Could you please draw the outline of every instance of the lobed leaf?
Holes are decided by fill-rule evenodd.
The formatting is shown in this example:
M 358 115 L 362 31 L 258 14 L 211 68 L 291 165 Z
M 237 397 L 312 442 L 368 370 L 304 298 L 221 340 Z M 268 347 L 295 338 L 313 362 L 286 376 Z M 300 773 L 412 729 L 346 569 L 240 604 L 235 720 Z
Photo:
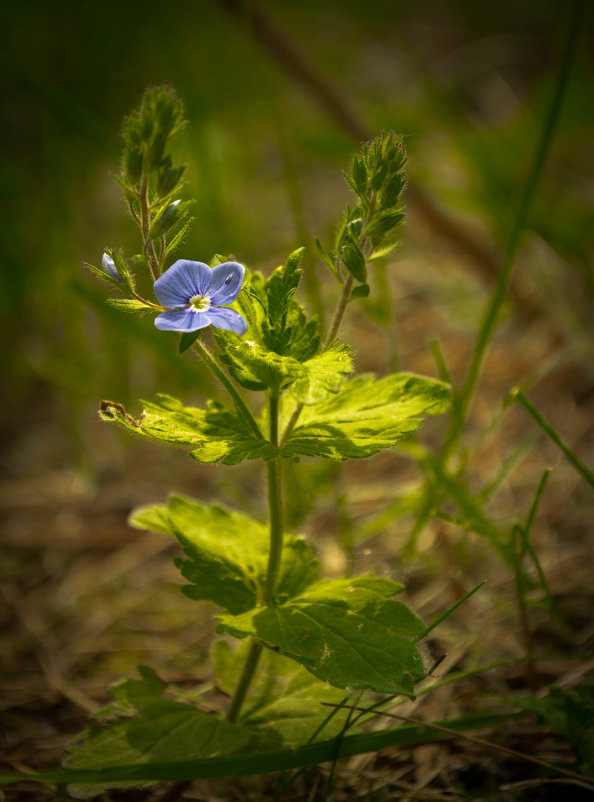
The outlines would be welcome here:
M 327 350 L 304 361 L 300 361 L 290 356 L 282 356 L 251 341 L 244 340 L 235 344 L 228 344 L 223 359 L 236 379 L 245 387 L 253 390 L 268 389 L 279 390 L 289 388 L 292 395 L 299 403 L 311 405 L 323 401 L 331 394 L 338 392 L 344 375 L 349 374 L 352 370 L 352 351 L 348 345 L 335 343 Z
M 290 356 L 282 356 L 271 350 L 252 341 L 244 340 L 238 343 L 227 344 L 225 351 L 222 355 L 222 359 L 228 366 L 232 374 L 242 386 L 252 390 L 274 389 L 276 391 L 296 380 L 303 371 L 301 363 Z
M 220 461 L 226 464 L 235 464 L 245 459 L 270 459 L 277 455 L 277 450 L 263 438 L 258 438 L 247 426 L 243 419 L 216 402 L 209 402 L 206 410 L 183 405 L 179 400 L 164 394 L 158 394 L 156 402 L 143 402 L 143 412 L 139 419 L 133 419 L 120 404 L 103 401 L 99 412 L 105 420 L 115 420 L 133 433 L 171 445 L 192 447 L 191 456 L 199 462 L 210 463 Z
M 412 695 L 415 683 L 424 673 L 421 655 L 410 638 L 420 637 L 425 629 L 423 622 L 403 604 L 389 598 L 402 590 L 402 585 L 366 574 L 360 577 L 317 582 L 291 601 L 275 607 L 258 608 L 238 616 L 220 615 L 217 630 L 241 638 L 251 635 L 279 653 L 300 663 L 318 678 L 340 688 L 369 689 L 383 693 Z
M 441 381 L 411 374 L 398 373 L 377 381 L 371 374 L 359 376 L 352 380 L 336 395 L 318 405 L 304 408 L 298 422 L 286 440 L 281 450 L 282 456 L 289 457 L 296 455 L 319 456 L 340 460 L 351 458 L 371 456 L 383 449 L 393 447 L 399 438 L 418 429 L 422 422 L 422 416 L 442 414 L 447 408 L 451 397 L 450 386 Z
M 130 518 L 131 525 L 137 528 L 163 532 L 173 535 L 180 543 L 188 559 L 179 559 L 175 561 L 182 574 L 191 584 L 181 588 L 185 595 L 194 600 L 210 600 L 234 615 L 248 611 L 259 603 L 263 596 L 268 559 L 269 533 L 267 526 L 244 515 L 215 505 L 206 506 L 188 498 L 174 495 L 170 497 L 166 505 L 154 505 L 136 510 Z M 319 563 L 303 539 L 289 535 L 285 537 L 280 576 L 276 596 L 282 602 L 299 594 L 313 581 L 319 570 Z

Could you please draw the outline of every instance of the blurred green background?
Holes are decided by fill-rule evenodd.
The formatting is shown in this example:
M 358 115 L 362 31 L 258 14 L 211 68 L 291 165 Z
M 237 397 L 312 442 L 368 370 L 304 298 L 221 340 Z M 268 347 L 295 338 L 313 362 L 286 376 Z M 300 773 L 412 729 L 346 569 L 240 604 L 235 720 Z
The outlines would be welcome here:
M 137 104 L 146 85 L 170 80 L 186 105 L 187 126 L 175 144 L 176 157 L 187 164 L 187 197 L 194 197 L 197 221 L 182 255 L 207 261 L 216 252 L 231 252 L 251 266 L 269 272 L 298 244 L 311 245 L 312 236 L 330 237 L 339 211 L 350 198 L 340 174 L 356 147 L 357 134 L 390 129 L 407 134 L 410 180 L 461 236 L 477 242 L 484 255 L 474 259 L 411 197 L 409 248 L 452 249 L 471 274 L 487 285 L 516 208 L 515 201 L 531 162 L 545 106 L 559 60 L 571 7 L 557 3 L 505 2 L 490 4 L 335 0 L 262 3 L 254 18 L 251 3 L 196 0 L 192 2 L 8 2 L 2 13 L 3 214 L 1 230 L 4 403 L 8 435 L 32 416 L 51 417 L 75 452 L 81 416 L 103 396 L 128 401 L 176 381 L 187 387 L 195 380 L 191 367 L 172 379 L 173 338 L 162 338 L 147 322 L 123 317 L 103 304 L 107 293 L 80 267 L 83 259 L 98 264 L 104 247 L 123 245 L 128 256 L 139 249 L 135 230 L 109 172 L 118 168 L 120 119 Z M 563 260 L 569 323 L 580 332 L 586 323 L 585 300 L 592 297 L 593 66 L 585 35 L 581 41 L 561 125 L 530 224 L 541 245 Z M 317 92 L 328 84 L 355 122 L 341 122 Z M 540 293 L 554 315 L 557 299 Z M 310 84 L 294 73 L 305 65 Z M 317 269 L 310 246 L 308 270 Z

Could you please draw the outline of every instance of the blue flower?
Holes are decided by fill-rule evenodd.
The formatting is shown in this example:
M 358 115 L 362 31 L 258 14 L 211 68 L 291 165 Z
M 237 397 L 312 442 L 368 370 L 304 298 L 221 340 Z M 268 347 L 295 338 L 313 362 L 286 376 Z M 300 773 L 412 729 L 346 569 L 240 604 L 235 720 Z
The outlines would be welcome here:
M 205 263 L 186 260 L 177 260 L 154 284 L 154 292 L 160 304 L 168 310 L 159 315 L 155 320 L 155 324 L 158 329 L 185 332 L 193 332 L 210 325 L 243 335 L 247 332 L 247 324 L 243 317 L 231 309 L 222 307 L 233 302 L 237 298 L 243 281 L 245 270 L 243 266 L 235 262 L 227 262 L 217 266 L 212 269 Z

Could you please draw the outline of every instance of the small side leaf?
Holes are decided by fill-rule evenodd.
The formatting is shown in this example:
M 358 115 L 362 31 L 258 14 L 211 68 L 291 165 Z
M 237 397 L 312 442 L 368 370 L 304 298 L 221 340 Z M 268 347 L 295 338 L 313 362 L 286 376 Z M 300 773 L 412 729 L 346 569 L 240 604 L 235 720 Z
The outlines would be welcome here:
M 354 286 L 351 292 L 348 301 L 352 301 L 369 297 L 370 293 L 370 285 L 366 284 Z
M 186 332 L 181 335 L 179 347 L 179 354 L 182 354 L 190 348 L 200 335 L 201 330 L 193 332 Z
M 129 299 L 109 298 L 105 301 L 112 307 L 125 312 L 140 312 L 145 313 L 152 310 L 150 307 L 138 300 L 134 299 Z

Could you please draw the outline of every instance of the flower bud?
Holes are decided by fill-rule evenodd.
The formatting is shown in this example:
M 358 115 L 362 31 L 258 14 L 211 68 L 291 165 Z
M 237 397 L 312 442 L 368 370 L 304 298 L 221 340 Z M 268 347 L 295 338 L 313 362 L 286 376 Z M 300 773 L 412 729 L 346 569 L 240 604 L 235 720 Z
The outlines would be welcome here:
M 178 199 L 169 204 L 151 225 L 149 231 L 149 239 L 154 239 L 164 235 L 179 219 L 181 209 L 178 211 L 181 200 Z
M 178 184 L 184 171 L 185 167 L 174 168 L 169 165 L 162 170 L 159 176 L 157 191 L 160 197 L 163 197 L 170 193 Z
M 139 181 L 142 174 L 143 164 L 143 152 L 141 148 L 134 145 L 127 145 L 124 152 L 123 163 L 123 168 L 126 180 L 133 185 Z
M 108 253 L 104 253 L 102 259 L 102 267 L 104 272 L 108 275 L 114 280 L 119 283 L 123 283 L 123 279 L 118 270 L 112 257 Z

